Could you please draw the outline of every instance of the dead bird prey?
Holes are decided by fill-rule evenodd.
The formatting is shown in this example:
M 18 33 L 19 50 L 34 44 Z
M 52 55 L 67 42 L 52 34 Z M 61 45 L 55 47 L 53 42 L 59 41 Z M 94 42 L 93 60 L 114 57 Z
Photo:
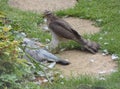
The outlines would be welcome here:
M 23 43 L 25 46 L 25 52 L 29 54 L 31 57 L 40 62 L 46 60 L 49 62 L 55 62 L 59 64 L 66 65 L 70 64 L 70 62 L 64 60 L 58 57 L 47 51 L 43 49 L 39 46 L 40 43 L 27 38 L 25 38 L 23 39 Z
M 52 50 L 58 47 L 58 43 L 59 45 L 60 41 L 63 41 L 63 39 L 67 39 L 75 41 L 80 44 L 81 44 L 82 48 L 87 50 L 94 54 L 95 53 L 98 51 L 99 47 L 100 47 L 98 43 L 90 41 L 85 39 L 76 31 L 65 21 L 61 19 L 56 16 L 51 12 L 49 11 L 45 11 L 44 14 L 44 16 L 47 20 L 47 24 L 50 29 L 50 31 L 52 34 L 52 40 L 49 46 L 49 50 Z

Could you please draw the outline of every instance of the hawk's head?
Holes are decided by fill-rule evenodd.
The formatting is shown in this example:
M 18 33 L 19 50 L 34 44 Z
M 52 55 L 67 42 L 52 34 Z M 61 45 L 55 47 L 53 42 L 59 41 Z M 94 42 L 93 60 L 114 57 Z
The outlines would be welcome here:
M 57 18 L 54 14 L 53 12 L 46 10 L 45 11 L 43 14 L 43 17 L 46 18 L 47 18 L 47 20 L 53 21 L 51 20 L 56 20 Z
M 44 17 L 48 17 L 54 14 L 50 11 L 46 10 L 45 11 L 43 14 Z

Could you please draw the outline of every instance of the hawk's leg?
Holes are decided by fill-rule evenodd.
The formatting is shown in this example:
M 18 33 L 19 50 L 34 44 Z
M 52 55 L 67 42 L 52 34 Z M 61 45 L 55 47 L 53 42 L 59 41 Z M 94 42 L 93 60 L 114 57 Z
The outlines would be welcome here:
M 58 46 L 60 42 L 59 37 L 55 34 L 52 32 L 52 39 L 50 43 L 48 45 L 48 50 L 53 53 L 55 53 L 59 52 L 59 47 Z

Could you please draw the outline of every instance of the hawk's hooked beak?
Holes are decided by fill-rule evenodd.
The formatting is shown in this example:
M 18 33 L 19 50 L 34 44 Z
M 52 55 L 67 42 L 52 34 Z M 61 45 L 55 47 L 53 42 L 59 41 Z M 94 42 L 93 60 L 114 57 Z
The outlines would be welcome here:
M 44 18 L 44 22 L 47 22 L 47 18 L 51 16 L 53 13 L 51 11 L 45 10 L 42 16 Z

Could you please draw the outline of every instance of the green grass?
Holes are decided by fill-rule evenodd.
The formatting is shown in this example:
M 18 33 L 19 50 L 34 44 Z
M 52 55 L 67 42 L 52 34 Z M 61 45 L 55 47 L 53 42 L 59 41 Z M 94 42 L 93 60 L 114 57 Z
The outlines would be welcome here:
M 18 30 L 26 33 L 28 37 L 40 38 L 39 39 L 40 41 L 45 42 L 45 38 L 50 38 L 50 35 L 45 33 L 45 31 L 44 33 L 38 25 L 42 22 L 43 22 L 43 20 L 42 15 L 34 13 L 33 13 L 29 11 L 25 12 L 27 11 L 22 11 L 18 9 L 12 8 L 12 7 L 10 8 L 7 3 L 8 0 L 0 0 L 0 11 L 4 12 L 9 19 L 12 20 L 14 25 L 15 25 L 14 27 Z
M 96 22 L 96 26 L 99 26 L 101 29 L 100 33 L 95 34 L 91 36 L 86 36 L 86 37 L 96 41 L 100 43 L 101 45 L 101 50 L 106 49 L 110 52 L 110 54 L 114 53 L 118 55 L 120 58 L 120 30 L 120 1 L 118 0 L 79 0 L 79 3 L 73 8 L 61 11 L 56 12 L 58 16 L 63 16 L 67 15 L 69 16 L 87 19 L 92 20 Z M 30 37 L 38 38 L 44 43 L 46 38 L 50 38 L 50 35 L 43 32 L 41 30 L 37 25 L 42 22 L 42 19 L 41 14 L 38 14 L 30 12 L 25 12 L 8 6 L 7 3 L 8 0 L 0 0 L 0 11 L 6 13 L 7 17 L 13 20 L 17 30 L 22 31 L 24 31 Z M 115 73 L 114 73 L 107 77 L 105 81 L 92 78 L 85 76 L 87 77 L 80 76 L 82 77 L 77 78 L 65 79 L 61 80 L 65 83 L 61 85 L 61 81 L 59 81 L 52 85 L 47 85 L 42 88 L 45 89 L 77 89 L 77 87 L 81 84 L 89 84 L 93 86 L 102 86 L 107 88 L 105 89 L 120 89 L 120 71 Z M 108 45 L 104 45 L 105 42 L 109 43 Z M 103 39 L 101 40 L 98 38 L 102 37 Z M 35 85 L 36 89 L 39 89 Z M 120 68 L 120 67 L 118 67 L 118 71 Z M 120 64 L 118 61 L 118 65 Z

